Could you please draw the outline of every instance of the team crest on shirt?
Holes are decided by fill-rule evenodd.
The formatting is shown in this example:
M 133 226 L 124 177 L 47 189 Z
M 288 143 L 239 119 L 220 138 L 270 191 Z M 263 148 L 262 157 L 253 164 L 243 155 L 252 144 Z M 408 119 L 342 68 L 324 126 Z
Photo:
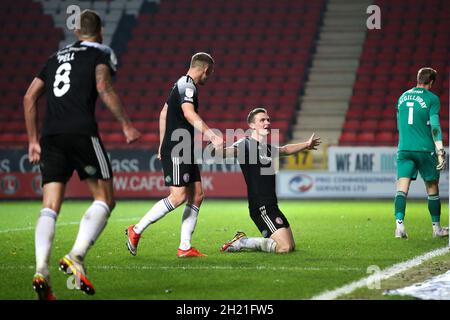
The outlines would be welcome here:
M 186 97 L 191 98 L 193 97 L 194 93 L 193 89 L 191 88 L 186 88 L 185 93 Z
M 183 179 L 186 184 L 189 180 L 190 178 L 190 177 L 189 173 L 185 173 L 183 176 Z
M 94 174 L 98 171 L 97 170 L 94 166 L 88 165 L 89 166 L 85 166 L 84 170 L 87 174 L 91 176 L 94 175 L 96 175 Z

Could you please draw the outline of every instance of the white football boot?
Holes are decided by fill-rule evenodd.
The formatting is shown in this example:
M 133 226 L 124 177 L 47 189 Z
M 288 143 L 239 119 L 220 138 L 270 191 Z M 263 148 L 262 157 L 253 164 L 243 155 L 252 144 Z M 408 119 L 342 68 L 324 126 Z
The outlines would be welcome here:
M 445 237 L 449 236 L 449 229 L 448 227 L 434 226 L 433 227 L 433 238 L 438 237 Z
M 404 239 L 408 238 L 408 236 L 405 230 L 405 226 L 404 225 L 403 220 L 396 220 L 396 227 L 395 234 L 395 238 L 404 238 Z

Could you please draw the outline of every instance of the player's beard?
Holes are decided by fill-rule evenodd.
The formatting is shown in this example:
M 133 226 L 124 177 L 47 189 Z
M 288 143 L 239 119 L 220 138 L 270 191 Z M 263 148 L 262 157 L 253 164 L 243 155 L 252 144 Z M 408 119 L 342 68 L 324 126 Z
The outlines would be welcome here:
M 205 77 L 201 77 L 199 80 L 198 84 L 203 85 L 205 84 L 208 78 L 207 76 L 203 76 Z

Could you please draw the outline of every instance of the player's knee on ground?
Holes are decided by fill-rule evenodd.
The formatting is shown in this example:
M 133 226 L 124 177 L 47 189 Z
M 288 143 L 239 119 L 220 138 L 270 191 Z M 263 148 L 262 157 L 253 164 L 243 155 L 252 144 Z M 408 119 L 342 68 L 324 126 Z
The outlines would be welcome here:
M 294 251 L 295 247 L 295 244 L 293 243 L 285 242 L 279 243 L 281 242 L 277 242 L 276 251 L 276 253 L 288 253 Z

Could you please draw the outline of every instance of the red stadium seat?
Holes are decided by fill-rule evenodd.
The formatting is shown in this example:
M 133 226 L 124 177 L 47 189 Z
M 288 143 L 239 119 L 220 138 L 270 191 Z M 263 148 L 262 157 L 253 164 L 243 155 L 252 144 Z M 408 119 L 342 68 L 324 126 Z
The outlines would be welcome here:
M 361 130 L 365 132 L 370 131 L 376 131 L 378 128 L 378 121 L 376 120 L 365 120 L 361 122 L 360 121 L 360 126 Z
M 355 145 L 356 141 L 357 143 L 356 133 L 354 132 L 343 132 L 340 137 L 339 140 L 339 144 L 342 145 Z
M 390 146 L 394 144 L 395 142 L 395 136 L 393 132 L 387 132 L 381 131 L 377 133 L 375 137 L 375 144 L 381 146 Z
M 375 145 L 375 136 L 374 132 L 368 132 L 362 131 L 356 136 L 358 145 L 366 145 L 370 146 L 371 145 Z
M 378 128 L 381 130 L 388 130 L 395 131 L 397 127 L 397 123 L 396 120 L 385 118 L 383 119 L 381 119 L 378 123 Z
M 359 130 L 360 128 L 361 122 L 357 120 L 349 120 L 344 123 L 343 129 L 347 132 L 351 131 L 355 131 L 355 132 Z

